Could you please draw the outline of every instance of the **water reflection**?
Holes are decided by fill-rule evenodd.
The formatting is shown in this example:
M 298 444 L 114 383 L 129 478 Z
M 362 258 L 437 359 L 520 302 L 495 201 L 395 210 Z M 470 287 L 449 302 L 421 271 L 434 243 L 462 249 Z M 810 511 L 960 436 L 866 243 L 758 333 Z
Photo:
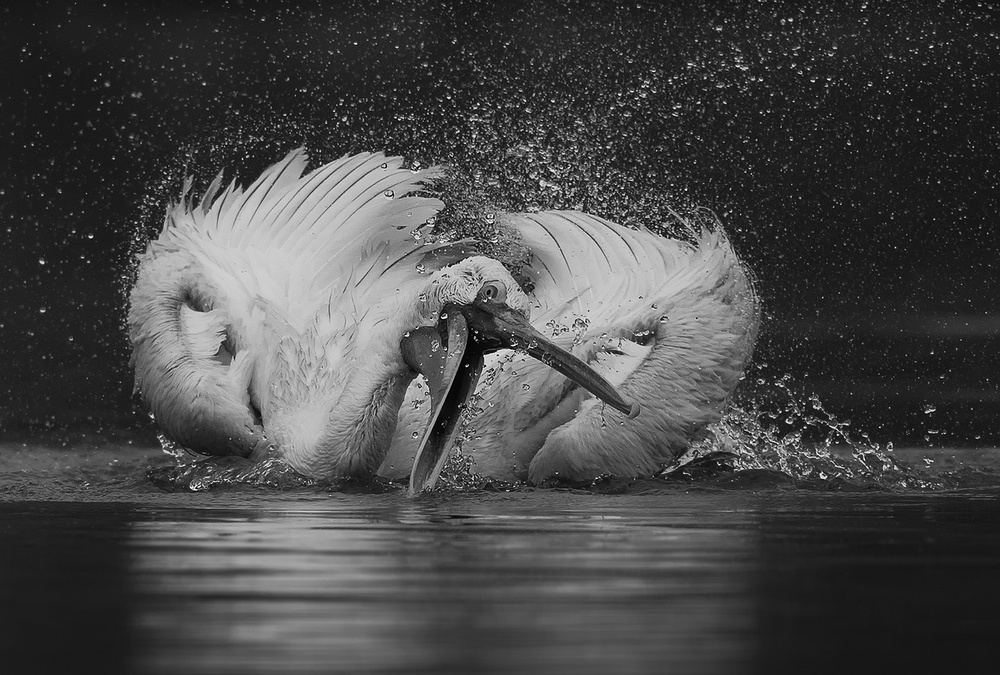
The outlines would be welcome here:
M 744 528 L 746 516 L 729 512 L 718 522 L 698 525 L 662 519 L 662 505 L 657 519 L 593 505 L 577 512 L 495 514 L 481 504 L 469 514 L 467 504 L 441 509 L 405 502 L 367 509 L 202 514 L 134 522 L 129 543 L 137 636 L 136 667 L 143 672 L 214 671 L 264 672 L 335 669 L 346 672 L 519 672 L 528 667 L 539 672 L 643 672 L 653 664 L 714 672 L 733 671 L 747 661 L 753 618 L 747 589 L 753 538 Z
M 701 491 L 615 496 L 550 492 L 450 495 L 412 501 L 398 495 L 243 492 L 174 495 L 149 491 L 141 503 L 0 502 L 0 667 L 4 672 L 199 673 L 348 672 L 431 672 L 714 673 L 973 672 L 989 661 L 1000 627 L 994 612 L 1000 601 L 1000 494 L 991 488 L 930 494 L 828 493 L 777 490 Z

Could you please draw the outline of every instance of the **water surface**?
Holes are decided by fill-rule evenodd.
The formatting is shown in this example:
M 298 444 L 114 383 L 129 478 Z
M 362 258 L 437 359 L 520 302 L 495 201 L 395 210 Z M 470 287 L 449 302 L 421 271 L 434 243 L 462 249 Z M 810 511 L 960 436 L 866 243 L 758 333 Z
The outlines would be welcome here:
M 804 489 L 774 482 L 637 482 L 609 490 L 525 489 L 512 492 L 443 492 L 410 499 L 399 490 L 236 487 L 164 492 L 146 477 L 145 469 L 175 462 L 156 449 L 106 446 L 88 449 L 5 448 L 0 459 L 0 648 L 6 672 L 82 671 L 151 673 L 414 672 L 844 672 L 972 672 L 986 667 L 1000 629 L 994 610 L 1000 598 L 1000 490 L 992 486 L 926 491 Z M 962 451 L 936 454 L 937 462 L 954 468 Z M 980 465 L 994 455 L 980 450 Z

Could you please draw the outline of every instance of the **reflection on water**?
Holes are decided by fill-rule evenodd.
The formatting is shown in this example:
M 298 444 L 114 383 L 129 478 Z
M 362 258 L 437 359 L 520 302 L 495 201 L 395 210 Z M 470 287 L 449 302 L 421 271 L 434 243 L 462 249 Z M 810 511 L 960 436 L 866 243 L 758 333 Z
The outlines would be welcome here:
M 0 494 L 0 662 L 5 672 L 285 672 L 533 672 L 610 673 L 673 672 L 921 672 L 930 668 L 961 672 L 986 661 L 1000 627 L 993 610 L 1000 601 L 1000 512 L 997 489 L 831 492 L 770 486 L 725 489 L 675 483 L 656 490 L 634 489 L 615 495 L 556 490 L 435 494 L 412 500 L 399 492 L 346 494 L 311 488 L 280 490 L 252 486 L 173 494 L 157 490 L 133 465 L 130 480 L 116 479 L 119 470 L 65 466 L 35 449 L 23 459 L 37 467 L 15 471 L 0 461 L 0 478 L 8 489 L 43 472 L 57 489 L 40 502 L 17 499 L 17 492 Z
M 394 670 L 401 672 L 519 671 L 526 663 L 545 673 L 575 664 L 599 673 L 641 669 L 644 664 L 710 663 L 722 669 L 746 660 L 752 619 L 745 586 L 752 557 L 745 551 L 751 544 L 740 514 L 721 515 L 702 525 L 652 518 L 623 509 L 586 506 L 582 511 L 564 511 L 563 499 L 533 498 L 525 505 L 502 498 L 425 506 L 392 498 L 392 503 L 358 508 L 359 499 L 335 500 L 334 507 L 261 513 L 182 513 L 134 524 L 131 538 L 133 590 L 142 601 L 134 619 L 142 652 L 136 656 L 144 671 L 173 672 L 215 664 L 224 668 L 268 672 L 286 664 L 322 669 L 332 664 L 347 672 Z M 706 636 L 731 636 L 723 650 L 705 642 Z
M 165 672 L 522 672 L 525 668 L 539 672 L 642 672 L 654 663 L 712 671 L 732 671 L 749 659 L 754 620 L 748 585 L 755 556 L 750 514 L 709 500 L 696 518 L 689 498 L 680 508 L 662 500 L 628 503 L 561 494 L 528 494 L 512 496 L 464 496 L 457 500 L 412 502 L 399 495 L 290 499 L 259 508 L 248 502 L 244 508 L 147 508 L 59 503 L 2 505 L 4 652 L 8 663 L 40 665 L 47 672 L 85 660 L 104 671 Z M 58 649 L 40 651 L 39 635 L 71 635 Z

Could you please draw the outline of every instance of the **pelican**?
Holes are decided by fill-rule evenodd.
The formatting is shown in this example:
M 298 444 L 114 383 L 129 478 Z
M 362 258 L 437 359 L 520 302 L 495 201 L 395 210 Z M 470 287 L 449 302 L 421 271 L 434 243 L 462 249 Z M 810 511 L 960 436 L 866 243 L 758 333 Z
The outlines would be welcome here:
M 606 474 L 631 477 L 650 475 L 682 454 L 722 416 L 751 356 L 759 324 L 759 303 L 750 277 L 720 227 L 690 228 L 692 242 L 660 237 L 645 228 L 633 230 L 582 212 L 556 211 L 509 215 L 504 218 L 532 255 L 526 274 L 532 280 L 532 324 L 548 340 L 573 354 L 614 386 L 622 398 L 641 402 L 642 414 L 632 421 L 605 407 L 584 388 L 524 353 L 497 352 L 487 360 L 473 415 L 467 416 L 460 438 L 462 454 L 471 457 L 477 474 L 511 482 L 525 481 L 536 484 L 552 477 L 584 482 Z M 424 394 L 411 389 L 402 407 L 396 434 L 380 473 L 392 479 L 419 457 L 406 437 L 428 424 L 427 410 L 415 404 Z
M 195 452 L 261 459 L 277 456 L 304 475 L 323 478 L 409 472 L 412 493 L 434 486 L 451 449 L 459 443 L 483 474 L 538 482 L 549 477 L 584 479 L 607 473 L 642 476 L 682 451 L 707 425 L 719 418 L 750 354 L 757 326 L 757 303 L 749 277 L 719 229 L 702 230 L 693 245 L 627 229 L 582 213 L 562 212 L 506 216 L 531 254 L 532 295 L 526 294 L 502 264 L 459 245 L 427 241 L 422 229 L 444 204 L 416 193 L 439 174 L 438 168 L 411 172 L 399 158 L 365 153 L 339 159 L 306 174 L 306 154 L 298 149 L 267 170 L 245 190 L 216 178 L 199 200 L 187 180 L 180 201 L 168 209 L 161 233 L 140 257 L 128 315 L 136 388 L 165 436 Z
M 535 333 L 526 320 L 529 301 L 502 265 L 482 256 L 469 257 L 464 247 L 424 242 L 418 230 L 443 206 L 440 201 L 411 194 L 436 175 L 436 169 L 414 172 L 402 167 L 402 160 L 369 153 L 342 158 L 304 176 L 306 153 L 297 150 L 266 171 L 246 190 L 214 180 L 200 200 L 193 199 L 189 181 L 179 202 L 168 210 L 162 231 L 140 258 L 128 318 L 136 387 L 166 437 L 196 452 L 261 459 L 276 455 L 305 475 L 317 477 L 364 476 L 375 473 L 387 452 L 405 390 L 419 371 L 445 396 L 475 381 L 476 354 L 518 343 L 577 380 L 621 410 L 634 414 L 636 406 L 621 399 L 604 379 Z M 434 459 L 446 456 L 454 423 L 430 427 Z M 435 353 L 468 352 L 461 371 L 447 370 Z M 474 349 L 464 350 L 469 328 L 466 315 L 480 337 Z M 441 400 L 444 423 L 461 401 Z

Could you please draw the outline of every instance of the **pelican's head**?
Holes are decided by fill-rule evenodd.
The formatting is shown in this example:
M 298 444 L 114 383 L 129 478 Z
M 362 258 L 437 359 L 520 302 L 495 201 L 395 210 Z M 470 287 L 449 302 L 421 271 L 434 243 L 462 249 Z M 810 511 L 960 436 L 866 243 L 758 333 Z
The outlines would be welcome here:
M 526 321 L 530 315 L 530 301 L 509 272 L 499 261 L 483 256 L 472 256 L 433 274 L 419 296 L 419 310 L 427 325 L 433 325 L 440 320 L 445 307 L 451 305 L 461 308 L 472 307 L 501 307 L 520 316 Z
M 625 401 L 612 385 L 587 365 L 552 342 L 530 325 L 530 301 L 512 276 L 498 261 L 477 255 L 441 270 L 434 275 L 419 296 L 418 321 L 414 328 L 405 332 L 400 344 L 404 362 L 427 379 L 433 406 L 431 417 L 414 460 L 410 483 L 411 494 L 434 486 L 455 440 L 461 411 L 474 391 L 487 353 L 504 348 L 520 349 L 560 372 L 631 418 L 639 413 L 639 405 Z

